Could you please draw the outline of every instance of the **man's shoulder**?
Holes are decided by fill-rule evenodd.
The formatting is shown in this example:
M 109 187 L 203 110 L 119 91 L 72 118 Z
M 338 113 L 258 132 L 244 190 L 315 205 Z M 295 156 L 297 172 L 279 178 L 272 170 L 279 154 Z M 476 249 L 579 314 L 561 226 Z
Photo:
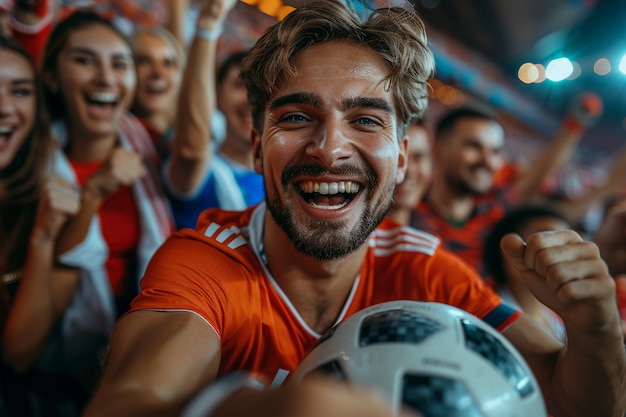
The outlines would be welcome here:
M 425 254 L 431 256 L 436 252 L 440 244 L 440 239 L 434 235 L 412 227 L 400 225 L 386 218 L 376 229 L 370 241 L 370 246 L 374 251 L 377 256 L 398 255 L 404 253 L 410 253 L 414 254 L 419 253 Z
M 249 238 L 250 221 L 254 206 L 242 211 L 232 211 L 215 208 L 205 210 L 199 217 L 195 229 L 189 228 L 182 228 L 169 238 L 164 246 L 169 252 L 176 253 L 188 251 L 188 257 L 194 257 L 198 252 L 200 257 L 215 256 L 215 252 L 221 252 L 229 256 L 235 255 L 249 257 L 254 256 Z
M 250 225 L 251 217 L 255 207 L 251 206 L 243 210 L 226 210 L 218 208 L 211 208 L 202 212 L 198 218 L 195 230 L 206 234 L 207 228 L 223 227 L 227 227 L 235 229 L 242 229 L 247 227 Z

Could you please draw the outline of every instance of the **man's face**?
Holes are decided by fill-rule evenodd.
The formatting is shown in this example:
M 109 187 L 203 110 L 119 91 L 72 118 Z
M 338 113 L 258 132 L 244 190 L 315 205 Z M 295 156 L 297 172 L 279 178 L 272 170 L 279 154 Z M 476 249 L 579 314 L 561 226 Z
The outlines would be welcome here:
M 495 174 L 502 167 L 504 160 L 503 150 L 504 142 L 504 133 L 502 127 L 493 121 L 472 117 L 466 117 L 458 120 L 449 133 L 435 144 L 436 150 L 436 163 L 437 169 L 444 177 L 449 186 L 458 192 L 464 194 L 481 194 L 490 190 L 493 184 Z
M 294 61 L 297 71 L 297 77 L 280 81 L 276 92 L 270 99 L 266 109 L 263 132 L 254 134 L 255 169 L 264 175 L 267 205 L 273 219 L 301 253 L 319 260 L 339 259 L 361 247 L 376 226 L 385 215 L 391 203 L 394 186 L 403 179 L 406 163 L 406 140 L 399 142 L 397 135 L 397 119 L 393 97 L 383 81 L 387 71 L 384 62 L 368 48 L 352 43 L 334 41 L 311 47 L 298 53 Z

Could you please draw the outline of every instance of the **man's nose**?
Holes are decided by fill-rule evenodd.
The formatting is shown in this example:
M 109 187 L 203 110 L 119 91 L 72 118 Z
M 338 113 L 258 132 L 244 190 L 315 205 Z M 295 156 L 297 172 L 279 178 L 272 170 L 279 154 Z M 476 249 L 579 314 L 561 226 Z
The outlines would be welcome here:
M 335 122 L 326 122 L 315 132 L 310 144 L 307 147 L 307 154 L 319 160 L 322 165 L 330 167 L 335 165 L 338 161 L 349 158 L 353 155 L 354 151 L 353 143 L 346 131 L 346 127 L 342 126 L 342 122 L 337 121 Z

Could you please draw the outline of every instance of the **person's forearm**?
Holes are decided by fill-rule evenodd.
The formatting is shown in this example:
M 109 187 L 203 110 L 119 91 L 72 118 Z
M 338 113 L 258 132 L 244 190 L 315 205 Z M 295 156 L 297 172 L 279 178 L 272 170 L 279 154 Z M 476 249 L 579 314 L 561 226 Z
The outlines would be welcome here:
M 3 333 L 3 338 L 2 342 L 4 359 L 17 370 L 24 370 L 31 366 L 40 356 L 45 348 L 50 333 L 57 319 L 55 313 L 52 286 L 50 280 L 54 256 L 54 241 L 47 237 L 42 237 L 36 233 L 31 237 L 26 260 L 15 298 L 9 312 Z
M 597 337 L 586 334 L 579 334 L 576 329 L 567 327 L 567 345 L 557 364 L 554 374 L 552 392 L 559 398 L 566 398 L 562 405 L 564 411 L 563 415 L 585 417 L 589 416 L 600 417 L 623 417 L 626 412 L 626 357 L 621 327 L 616 315 L 616 320 L 604 329 L 598 329 Z
M 187 192 L 195 187 L 205 171 L 204 164 L 208 162 L 209 155 L 207 151 L 211 138 L 211 119 L 216 106 L 215 89 L 215 68 L 217 39 L 206 39 L 196 34 L 191 46 L 181 87 L 178 103 L 172 148 L 172 164 L 169 172 L 171 183 L 179 192 Z M 206 24 L 198 27 L 209 30 L 216 29 L 221 23 Z
M 518 202 L 523 202 L 538 197 L 540 193 L 542 183 L 561 168 L 570 158 L 576 146 L 582 137 L 582 131 L 573 130 L 564 125 L 558 132 L 547 147 L 541 151 L 539 155 L 529 164 L 515 184 L 516 191 L 515 195 Z
M 559 204 L 558 206 L 562 208 L 562 212 L 567 216 L 569 221 L 575 224 L 581 221 L 590 208 L 597 203 L 602 203 L 619 189 L 619 187 L 626 183 L 626 148 L 624 148 L 614 161 L 610 168 L 608 169 L 605 181 L 597 186 L 592 187 L 581 195 Z
M 185 45 L 186 43 L 184 28 L 185 19 L 188 6 L 188 0 L 170 0 L 168 3 L 169 11 L 167 24 L 167 28 L 177 39 L 181 45 Z

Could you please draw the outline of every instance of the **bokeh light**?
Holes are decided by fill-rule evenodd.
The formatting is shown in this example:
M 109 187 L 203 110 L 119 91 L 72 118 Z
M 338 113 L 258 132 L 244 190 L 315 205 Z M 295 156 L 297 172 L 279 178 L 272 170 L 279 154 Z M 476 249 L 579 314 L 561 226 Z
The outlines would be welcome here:
M 534 64 L 528 62 L 521 65 L 518 71 L 518 78 L 523 82 L 527 84 L 531 84 L 537 80 L 539 76 L 539 72 L 537 68 Z
M 554 82 L 558 82 L 564 80 L 572 74 L 573 70 L 573 66 L 571 62 L 568 58 L 562 57 L 550 61 L 546 68 L 546 78 Z
M 594 64 L 593 69 L 596 74 L 602 76 L 609 74 L 611 71 L 611 65 L 608 59 L 604 58 L 599 58 Z

